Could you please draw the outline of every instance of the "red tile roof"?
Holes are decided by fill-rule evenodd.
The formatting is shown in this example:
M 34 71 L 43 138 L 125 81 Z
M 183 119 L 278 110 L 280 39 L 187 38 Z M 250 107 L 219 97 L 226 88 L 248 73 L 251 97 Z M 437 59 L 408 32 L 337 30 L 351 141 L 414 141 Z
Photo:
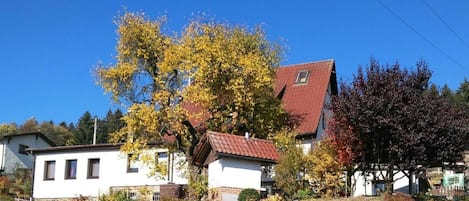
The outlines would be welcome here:
M 285 110 L 291 114 L 300 116 L 301 121 L 298 127 L 299 132 L 304 134 L 315 133 L 317 130 L 320 118 L 322 114 L 322 110 L 325 105 L 325 99 L 330 81 L 332 84 L 332 92 L 336 94 L 337 92 L 335 69 L 335 64 L 334 60 L 325 60 L 322 61 L 285 66 L 277 68 L 276 73 L 276 83 L 275 94 L 281 98 Z M 306 84 L 295 84 L 298 72 L 303 70 L 309 71 L 309 77 Z
M 210 150 L 211 150 L 216 154 L 218 158 L 223 157 L 236 157 L 243 158 L 252 160 L 256 160 L 268 162 L 274 162 L 278 160 L 279 154 L 276 149 L 274 145 L 271 141 L 261 139 L 253 138 L 246 139 L 244 136 L 241 136 L 229 134 L 210 131 L 208 131 L 201 140 L 195 150 L 194 159 L 195 164 L 202 165 L 205 161 L 209 154 Z
M 322 110 L 325 105 L 325 98 L 330 82 L 332 89 L 332 93 L 337 95 L 337 88 L 335 70 L 335 60 L 323 60 L 325 61 L 320 61 L 301 64 L 290 65 L 277 68 L 276 71 L 275 95 L 281 98 L 283 106 L 290 114 L 296 115 L 302 120 L 297 128 L 301 134 L 311 134 L 316 132 L 322 114 Z M 302 70 L 309 70 L 309 77 L 306 84 L 295 84 L 298 72 Z M 195 127 L 199 126 L 203 121 L 209 118 L 209 114 L 205 112 L 198 118 L 190 118 L 191 124 Z M 200 107 L 190 103 L 184 103 L 183 107 L 191 113 L 195 114 L 201 112 Z

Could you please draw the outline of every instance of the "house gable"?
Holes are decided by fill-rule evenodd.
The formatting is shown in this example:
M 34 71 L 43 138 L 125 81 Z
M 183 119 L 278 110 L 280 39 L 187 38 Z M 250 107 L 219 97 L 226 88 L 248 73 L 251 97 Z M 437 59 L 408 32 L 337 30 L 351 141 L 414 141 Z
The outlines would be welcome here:
M 22 168 L 31 169 L 33 165 L 33 157 L 27 151 L 28 148 L 32 148 L 45 147 L 55 146 L 55 144 L 43 134 L 39 132 L 35 132 L 31 133 L 9 134 L 2 137 L 1 144 L 0 159 L 1 165 L 0 169 L 7 174 L 13 173 L 16 168 Z
M 314 135 L 317 133 L 325 105 L 327 104 L 327 96 L 333 95 L 337 94 L 337 85 L 334 60 L 324 60 L 315 62 L 285 66 L 276 69 L 276 76 L 275 91 L 276 97 L 280 99 L 286 111 L 293 115 L 297 119 L 299 124 L 297 128 L 301 135 Z
M 253 160 L 268 163 L 274 163 L 279 159 L 279 154 L 271 141 L 253 138 L 247 138 L 243 136 L 231 135 L 233 134 L 220 133 L 212 131 L 207 131 L 207 132 L 200 141 L 195 150 L 193 158 L 193 164 L 200 166 L 205 166 L 209 163 L 217 159 L 226 157 L 231 158 L 236 158 L 246 160 Z

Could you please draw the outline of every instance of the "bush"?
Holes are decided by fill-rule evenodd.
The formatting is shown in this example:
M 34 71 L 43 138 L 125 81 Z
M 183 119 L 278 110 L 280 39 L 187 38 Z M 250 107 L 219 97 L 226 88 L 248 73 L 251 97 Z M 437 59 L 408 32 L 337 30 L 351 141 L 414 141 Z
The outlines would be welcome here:
M 254 189 L 250 188 L 246 188 L 248 189 L 243 189 L 240 193 L 238 197 L 238 201 L 256 201 L 260 199 L 260 195 L 258 191 Z
M 409 195 L 408 195 L 401 193 L 396 193 L 395 195 L 391 195 L 387 194 L 384 196 L 384 201 L 414 201 L 414 199 Z
M 266 198 L 267 199 L 262 199 L 262 201 L 284 201 L 284 200 L 280 195 L 276 194 L 275 195 L 271 195 Z

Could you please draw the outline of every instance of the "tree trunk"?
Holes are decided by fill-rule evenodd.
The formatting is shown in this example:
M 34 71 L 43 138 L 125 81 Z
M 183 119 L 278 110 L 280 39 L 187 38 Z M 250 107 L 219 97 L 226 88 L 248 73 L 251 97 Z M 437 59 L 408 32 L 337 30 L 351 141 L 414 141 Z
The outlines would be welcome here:
M 414 195 L 413 188 L 413 176 L 414 172 L 413 170 L 409 170 L 408 175 L 409 186 L 408 190 L 409 188 L 409 193 L 410 195 Z
M 394 175 L 393 169 L 394 171 L 393 165 L 388 165 L 386 174 L 385 183 L 385 194 L 391 195 L 393 192 L 393 185 L 392 187 L 393 181 L 393 173 Z

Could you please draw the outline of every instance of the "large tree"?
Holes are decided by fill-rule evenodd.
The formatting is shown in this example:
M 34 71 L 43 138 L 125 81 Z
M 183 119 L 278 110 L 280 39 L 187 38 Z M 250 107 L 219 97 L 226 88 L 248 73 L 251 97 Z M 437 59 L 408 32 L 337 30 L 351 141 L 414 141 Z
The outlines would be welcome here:
M 387 192 L 391 191 L 391 185 L 394 180 L 393 170 L 406 170 L 407 177 L 432 165 L 438 165 L 444 162 L 453 162 L 459 159 L 463 150 L 467 148 L 468 130 L 468 114 L 456 105 L 451 103 L 448 99 L 431 92 L 429 82 L 431 73 L 424 61 L 418 62 L 414 70 L 403 69 L 397 64 L 382 66 L 373 58 L 364 71 L 360 67 L 351 84 L 341 83 L 339 96 L 333 98 L 332 109 L 334 113 L 334 122 L 329 129 L 334 136 L 335 143 L 345 163 L 353 164 L 358 170 L 367 171 L 384 175 L 374 175 L 384 177 Z
M 99 82 L 107 92 L 111 93 L 114 101 L 128 106 L 127 112 L 123 118 L 126 126 L 113 135 L 114 139 L 127 142 L 123 147 L 124 151 L 137 152 L 145 147 L 149 142 L 161 140 L 163 135 L 174 135 L 178 141 L 179 148 L 186 153 L 186 157 L 190 158 L 195 145 L 205 129 L 231 133 L 250 132 L 253 136 L 265 138 L 271 135 L 284 125 L 286 115 L 281 108 L 280 101 L 274 98 L 274 69 L 280 62 L 280 48 L 267 40 L 263 31 L 259 28 L 252 30 L 242 27 L 201 19 L 192 20 L 181 33 L 175 36 L 168 35 L 163 32 L 164 19 L 152 20 L 139 13 L 126 13 L 117 22 L 118 28 L 117 63 L 110 66 L 98 66 L 96 72 Z M 201 121 L 203 126 L 199 131 L 192 123 Z M 187 110 L 187 108 L 197 108 L 197 110 Z

